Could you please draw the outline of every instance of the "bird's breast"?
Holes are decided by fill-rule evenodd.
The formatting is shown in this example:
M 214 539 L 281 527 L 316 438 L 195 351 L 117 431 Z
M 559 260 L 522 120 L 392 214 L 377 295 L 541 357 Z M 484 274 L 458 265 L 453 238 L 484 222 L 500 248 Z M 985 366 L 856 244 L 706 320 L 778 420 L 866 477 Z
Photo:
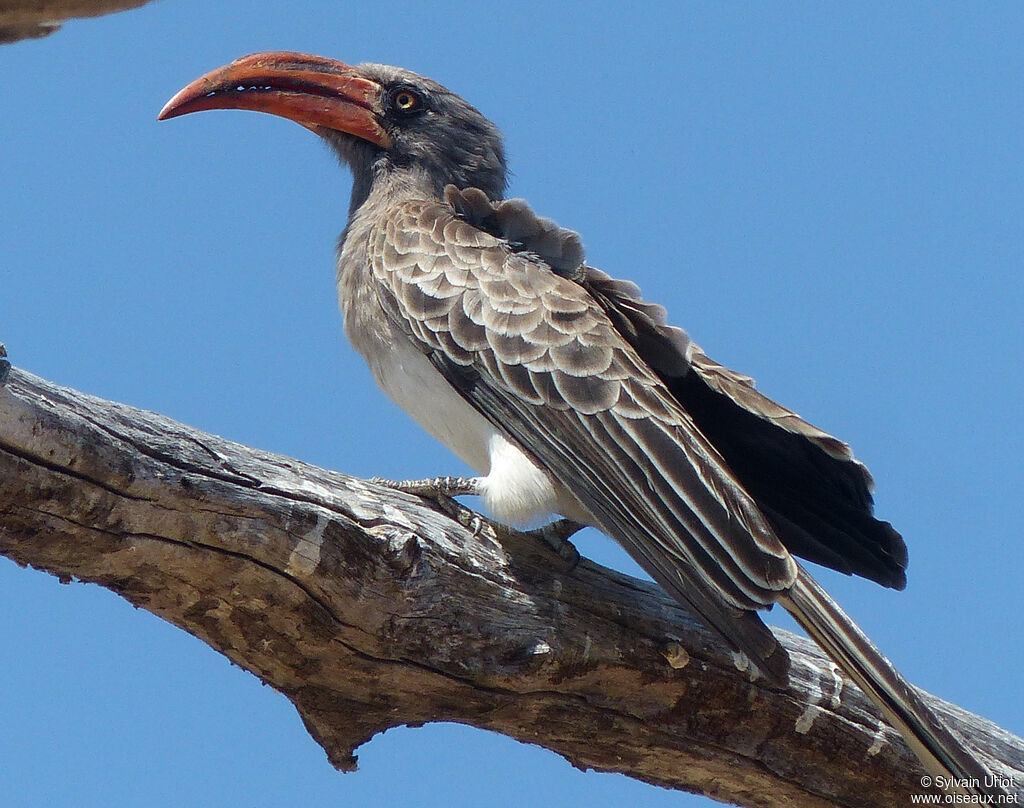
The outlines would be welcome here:
M 489 445 L 496 430 L 453 389 L 427 358 L 410 343 L 405 335 L 394 329 L 390 343 L 382 353 L 367 358 L 376 381 L 385 393 L 431 435 L 449 448 L 468 465 L 479 473 L 487 474 L 490 468 Z
M 420 352 L 397 329 L 388 350 L 374 357 L 369 364 L 379 387 L 427 432 L 450 449 L 462 460 L 481 475 L 481 495 L 487 510 L 500 520 L 508 523 L 527 524 L 542 516 L 558 512 L 584 522 L 582 511 L 558 484 L 516 445 L 512 443 L 458 394 L 424 355 Z
M 370 227 L 358 217 L 349 226 L 338 263 L 338 294 L 347 336 L 358 352 L 365 358 L 378 385 L 392 400 L 410 415 L 426 432 L 452 450 L 463 462 L 482 475 L 481 494 L 487 509 L 502 522 L 525 524 L 543 515 L 558 513 L 580 521 L 589 521 L 577 502 L 518 446 L 514 444 L 471 405 L 451 385 L 409 337 L 389 319 L 380 301 L 377 283 L 368 265 L 366 245 Z

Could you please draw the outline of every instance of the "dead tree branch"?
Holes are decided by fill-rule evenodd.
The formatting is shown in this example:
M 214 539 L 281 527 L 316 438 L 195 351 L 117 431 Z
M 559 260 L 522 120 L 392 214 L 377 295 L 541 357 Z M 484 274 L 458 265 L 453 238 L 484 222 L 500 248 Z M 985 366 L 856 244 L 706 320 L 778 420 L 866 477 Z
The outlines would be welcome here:
M 390 726 L 454 720 L 553 749 L 578 767 L 620 772 L 650 783 L 750 806 L 888 806 L 909 804 L 909 794 L 921 792 L 919 765 L 896 734 L 881 724 L 872 706 L 805 640 L 780 632 L 794 659 L 792 684 L 784 693 L 768 688 L 657 588 L 584 561 L 572 573 L 558 572 L 558 560 L 523 539 L 470 529 L 414 497 L 223 440 L 156 415 L 61 388 L 16 369 L 0 392 L 0 554 L 55 575 L 100 584 L 194 635 L 287 696 L 335 766 L 351 771 L 356 747 Z M 929 696 L 929 701 L 988 756 L 994 769 L 1024 784 L 1024 742 L 978 717 Z
M 0 44 L 12 43 L 23 39 L 44 37 L 58 30 L 63 22 L 72 18 L 91 17 L 136 8 L 152 0 L 4 0 L 0 5 Z

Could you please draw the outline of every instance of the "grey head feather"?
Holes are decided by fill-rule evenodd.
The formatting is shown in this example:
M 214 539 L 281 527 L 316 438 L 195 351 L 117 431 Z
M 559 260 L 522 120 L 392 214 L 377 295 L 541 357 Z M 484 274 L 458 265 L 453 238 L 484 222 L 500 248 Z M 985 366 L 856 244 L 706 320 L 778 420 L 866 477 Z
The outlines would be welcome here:
M 346 133 L 330 130 L 322 134 L 355 175 L 351 210 L 355 210 L 367 197 L 374 182 L 384 180 L 386 184 L 405 187 L 432 198 L 441 198 L 445 185 L 452 182 L 462 187 L 478 187 L 491 199 L 501 199 L 507 183 L 507 167 L 502 136 L 498 128 L 473 106 L 438 82 L 405 69 L 381 64 L 365 63 L 356 68 L 362 75 L 382 85 L 385 102 L 390 95 L 403 88 L 414 90 L 423 100 L 421 111 L 416 115 L 401 117 L 389 116 L 386 105 L 380 122 L 391 139 L 391 147 L 382 149 Z

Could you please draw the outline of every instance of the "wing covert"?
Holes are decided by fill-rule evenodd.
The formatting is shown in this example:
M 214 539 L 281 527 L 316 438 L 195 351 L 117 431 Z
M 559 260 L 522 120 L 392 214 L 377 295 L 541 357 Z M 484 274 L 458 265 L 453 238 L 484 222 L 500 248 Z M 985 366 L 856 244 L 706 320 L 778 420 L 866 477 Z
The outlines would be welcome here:
M 643 300 L 639 288 L 631 282 L 615 279 L 585 263 L 579 235 L 535 214 L 524 200 L 489 201 L 478 189 L 447 187 L 446 198 L 463 217 L 499 237 L 510 240 L 514 248 L 538 255 L 560 274 L 585 288 L 646 365 L 656 372 L 677 402 L 685 409 L 771 523 L 778 536 L 792 553 L 846 573 L 860 575 L 899 590 L 906 584 L 907 549 L 901 537 L 889 523 L 874 518 L 871 474 L 854 456 L 849 446 L 757 391 L 752 379 L 712 360 L 680 329 L 669 325 L 664 307 Z
M 776 651 L 774 637 L 748 610 L 770 606 L 797 575 L 795 563 L 751 500 L 658 377 L 620 335 L 601 306 L 576 283 L 555 273 L 535 255 L 516 252 L 505 242 L 456 217 L 446 204 L 407 201 L 384 220 L 372 237 L 368 257 L 381 289 L 383 308 L 470 403 L 525 450 L 592 513 L 602 529 L 621 542 L 657 581 L 762 664 Z

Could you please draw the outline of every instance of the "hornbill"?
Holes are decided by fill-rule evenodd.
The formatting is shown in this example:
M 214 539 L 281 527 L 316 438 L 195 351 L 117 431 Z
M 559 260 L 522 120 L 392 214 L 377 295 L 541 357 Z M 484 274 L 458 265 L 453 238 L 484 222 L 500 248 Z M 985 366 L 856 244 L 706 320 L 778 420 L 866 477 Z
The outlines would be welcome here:
M 789 657 L 756 613 L 779 602 L 874 702 L 932 774 L 982 794 L 987 771 L 798 562 L 794 555 L 898 589 L 905 587 L 906 545 L 890 524 L 874 519 L 870 475 L 846 445 L 757 392 L 751 380 L 714 362 L 680 330 L 667 325 L 664 309 L 641 300 L 637 288 L 586 265 L 577 235 L 537 216 L 520 200 L 504 200 L 506 163 L 500 131 L 468 102 L 432 80 L 400 68 L 374 64 L 354 66 L 294 52 L 252 54 L 201 77 L 173 97 L 158 115 L 162 120 L 201 110 L 229 108 L 267 112 L 296 121 L 326 140 L 355 176 L 349 213 L 338 251 L 337 286 L 347 336 L 367 361 L 378 384 L 422 426 L 482 475 L 454 485 L 455 493 L 477 493 L 498 520 L 522 524 L 541 514 L 556 514 L 599 529 L 618 541 L 665 590 L 747 656 L 773 685 L 785 686 Z

